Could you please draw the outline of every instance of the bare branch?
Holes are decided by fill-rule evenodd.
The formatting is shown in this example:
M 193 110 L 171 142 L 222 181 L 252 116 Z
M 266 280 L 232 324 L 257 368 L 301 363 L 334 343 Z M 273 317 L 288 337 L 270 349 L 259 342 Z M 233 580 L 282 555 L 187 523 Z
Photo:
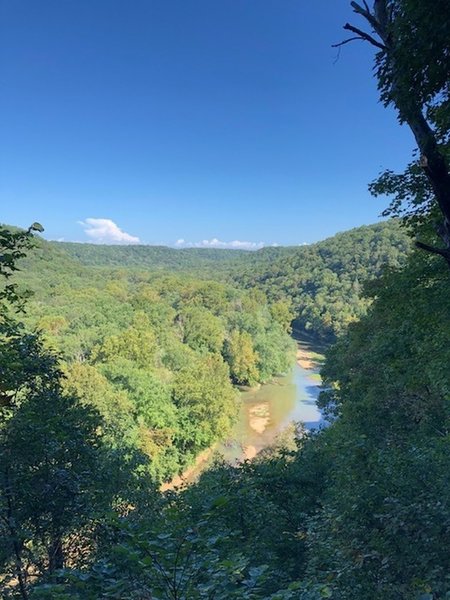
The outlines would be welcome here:
M 353 26 L 347 22 L 343 28 L 356 34 L 376 47 L 384 51 L 388 50 L 386 46 L 380 42 L 375 39 L 374 37 L 358 28 Z
M 385 19 L 383 19 L 383 22 L 377 18 L 379 16 L 372 14 L 366 2 L 363 0 L 365 8 L 361 6 L 356 2 L 352 1 L 351 5 L 355 13 L 359 14 L 365 18 L 372 27 L 377 34 L 383 37 L 383 33 L 386 25 Z
M 347 39 L 339 43 L 335 44 L 332 45 L 333 48 L 338 48 L 348 43 L 356 40 L 360 40 L 364 41 L 366 40 L 362 37 L 360 36 L 356 36 Z
M 378 24 L 375 18 L 370 11 L 366 2 L 364 2 L 365 8 L 364 8 L 352 0 L 351 5 L 355 13 L 362 15 L 374 28 Z

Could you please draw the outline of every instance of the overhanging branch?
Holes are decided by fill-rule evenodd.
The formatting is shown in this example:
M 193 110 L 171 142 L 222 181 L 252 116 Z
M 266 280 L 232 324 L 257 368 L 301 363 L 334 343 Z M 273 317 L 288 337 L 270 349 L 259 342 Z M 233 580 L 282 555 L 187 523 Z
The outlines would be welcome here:
M 424 250 L 434 254 L 437 254 L 443 257 L 450 263 L 450 252 L 448 249 L 442 248 L 438 248 L 434 246 L 429 245 L 417 240 L 415 242 L 416 247 L 417 247 Z
M 380 49 L 385 52 L 389 49 L 386 46 L 377 40 L 372 36 L 366 32 L 346 22 L 344 29 L 356 34 L 360 38 L 370 43 L 374 46 Z
M 338 48 L 348 43 L 356 40 L 360 40 L 365 41 L 365 40 L 363 37 L 359 36 L 356 36 L 349 38 L 339 43 L 335 44 L 332 45 L 333 48 Z

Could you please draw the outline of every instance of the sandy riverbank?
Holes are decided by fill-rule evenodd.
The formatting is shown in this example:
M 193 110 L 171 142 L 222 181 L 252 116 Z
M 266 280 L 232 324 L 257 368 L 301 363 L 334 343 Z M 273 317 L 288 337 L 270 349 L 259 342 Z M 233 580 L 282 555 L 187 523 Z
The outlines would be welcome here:
M 197 457 L 193 465 L 189 467 L 181 474 L 176 476 L 169 482 L 164 483 L 160 487 L 160 491 L 165 492 L 185 485 L 195 480 L 201 473 L 207 465 L 211 458 L 216 446 L 215 445 L 200 453 Z
M 249 411 L 249 426 L 255 431 L 260 434 L 263 434 L 270 422 L 270 414 L 269 407 L 267 402 L 262 402 L 251 407 Z
M 176 476 L 169 482 L 163 484 L 160 489 L 164 492 L 189 484 L 196 480 L 207 467 L 211 461 L 215 450 L 220 446 L 216 443 L 214 446 L 204 451 L 198 455 L 193 465 L 189 467 L 181 474 Z M 270 422 L 270 414 L 267 402 L 260 402 L 250 407 L 249 412 L 249 428 L 258 434 L 263 435 Z M 297 364 L 303 369 L 312 371 L 320 367 L 323 360 L 323 356 L 314 351 L 307 345 L 298 346 L 296 357 Z M 249 460 L 253 460 L 261 449 L 250 443 L 242 445 L 242 456 L 239 461 Z
M 315 364 L 311 357 L 311 353 L 305 349 L 299 347 L 297 350 L 296 359 L 298 364 L 303 368 L 308 370 L 312 370 L 315 366 Z
M 317 353 L 313 351 L 306 347 L 299 346 L 297 350 L 296 357 L 297 362 L 300 367 L 307 370 L 311 370 L 320 368 L 322 364 L 324 359 L 323 355 Z

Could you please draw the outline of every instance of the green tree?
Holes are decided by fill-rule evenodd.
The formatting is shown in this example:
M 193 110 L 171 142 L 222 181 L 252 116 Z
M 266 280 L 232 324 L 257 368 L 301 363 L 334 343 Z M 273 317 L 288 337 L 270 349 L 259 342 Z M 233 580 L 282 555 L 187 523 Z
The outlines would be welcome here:
M 217 353 L 221 352 L 225 337 L 225 328 L 222 320 L 209 312 L 206 308 L 200 307 L 189 307 L 182 312 L 179 317 L 183 330 L 183 339 L 192 349 L 200 351 L 207 351 Z
M 170 385 L 162 382 L 155 373 L 148 369 L 139 368 L 137 364 L 132 361 L 118 357 L 114 360 L 102 365 L 102 373 L 114 389 L 114 394 L 125 396 L 129 409 L 129 416 L 132 420 L 133 425 L 127 424 L 124 432 L 130 436 L 136 435 L 134 443 L 149 459 L 148 470 L 156 481 L 163 481 L 169 479 L 179 468 L 179 458 L 175 440 L 180 433 L 178 409 L 172 401 Z
M 231 375 L 234 382 L 244 385 L 252 385 L 259 381 L 259 374 L 257 366 L 259 357 L 253 346 L 252 338 L 249 333 L 235 329 L 231 333 L 229 338 L 226 344 L 225 355 L 230 367 Z
M 17 312 L 23 312 L 24 303 L 29 293 L 24 291 L 19 292 L 17 283 L 11 283 L 10 278 L 19 270 L 17 263 L 20 259 L 26 257 L 26 251 L 30 249 L 34 244 L 33 231 L 43 232 L 43 227 L 38 223 L 33 223 L 27 231 L 21 230 L 17 230 L 2 226 L 0 226 L 0 276 L 3 282 L 0 292 L 0 311 L 3 325 L 7 317 L 10 308 L 12 308 Z
M 137 312 L 134 316 L 133 325 L 120 334 L 107 337 L 102 343 L 93 350 L 92 357 L 94 361 L 97 360 L 104 362 L 112 360 L 118 357 L 124 358 L 132 361 L 141 367 L 150 367 L 154 365 L 156 356 L 158 350 L 156 337 L 146 314 Z
M 294 315 L 292 311 L 292 303 L 288 300 L 278 300 L 270 305 L 270 311 L 272 316 L 276 322 L 280 324 L 284 331 L 291 334 L 292 328 L 292 322 L 294 318 Z
M 371 286 L 371 293 L 376 297 L 366 317 L 349 327 L 349 332 L 330 350 L 323 374 L 328 390 L 322 398 L 323 407 L 338 419 L 323 435 L 322 443 L 329 461 L 328 485 L 323 500 L 323 512 L 312 524 L 310 535 L 312 551 L 311 571 L 325 580 L 334 579 L 344 598 L 362 597 L 375 600 L 381 596 L 388 599 L 420 597 L 421 593 L 444 599 L 449 587 L 446 577 L 450 567 L 448 555 L 445 549 L 450 541 L 450 515 L 448 504 L 441 500 L 449 494 L 449 473 L 448 437 L 450 426 L 449 390 L 450 386 L 448 341 L 450 334 L 449 282 L 445 264 L 435 256 L 415 252 L 405 269 L 389 274 Z
M 176 375 L 173 386 L 173 400 L 178 410 L 180 427 L 178 435 L 175 442 L 185 456 L 190 459 L 203 449 L 208 448 L 211 444 L 227 435 L 237 415 L 236 393 L 231 385 L 228 366 L 219 355 L 208 355 L 199 359 L 188 367 L 183 369 Z
M 450 88 L 449 84 L 450 62 L 450 13 L 447 0 L 375 0 L 372 11 L 365 1 L 362 5 L 351 1 L 354 12 L 363 17 L 372 30 L 373 34 L 347 23 L 344 28 L 356 35 L 338 45 L 354 39 L 367 41 L 377 49 L 375 65 L 381 99 L 385 105 L 392 105 L 397 109 L 400 122 L 407 124 L 412 131 L 421 155 L 420 159 L 415 165 L 411 165 L 403 176 L 399 178 L 388 172 L 373 189 L 379 193 L 390 191 L 395 193 L 394 210 L 399 209 L 402 202 L 412 198 L 415 206 L 420 208 L 431 201 L 440 210 L 440 219 L 436 228 L 443 245 L 435 246 L 422 242 L 417 243 L 420 247 L 443 256 L 450 267 L 450 180 L 448 147 L 450 126 Z
M 26 332 L 22 324 L 10 316 L 11 308 L 23 310 L 23 300 L 14 284 L 8 283 L 0 293 L 2 299 L 0 329 L 0 369 L 2 377 L 0 412 L 0 569 L 3 575 L 0 586 L 3 597 L 8 597 L 16 589 L 23 600 L 28 599 L 30 582 L 37 577 L 50 574 L 64 566 L 67 553 L 83 547 L 93 535 L 99 513 L 110 509 L 114 495 L 114 486 L 108 472 L 114 467 L 98 431 L 102 423 L 96 411 L 81 404 L 77 398 L 63 392 L 61 385 L 62 374 L 58 365 L 59 357 L 46 350 L 39 334 Z M 2 259 L 0 273 L 7 278 L 17 269 L 16 262 L 31 245 L 30 232 L 11 232 L 2 230 L 0 255 Z
M 42 574 L 64 567 L 65 553 L 77 546 L 77 540 L 68 540 L 69 534 L 79 534 L 78 543 L 82 544 L 83 530 L 98 513 L 100 507 L 110 502 L 108 477 L 104 469 L 105 463 L 101 448 L 101 440 L 97 430 L 101 423 L 97 413 L 93 409 L 80 405 L 77 399 L 63 394 L 59 388 L 60 373 L 54 372 L 55 381 L 43 386 L 30 381 L 30 387 L 20 390 L 25 396 L 20 405 L 2 428 L 1 434 L 0 457 L 1 472 L 0 517 L 2 528 L 3 568 L 11 569 L 15 576 L 13 564 L 29 564 L 28 576 L 32 575 L 32 569 L 37 567 Z M 27 576 L 22 566 L 20 575 Z

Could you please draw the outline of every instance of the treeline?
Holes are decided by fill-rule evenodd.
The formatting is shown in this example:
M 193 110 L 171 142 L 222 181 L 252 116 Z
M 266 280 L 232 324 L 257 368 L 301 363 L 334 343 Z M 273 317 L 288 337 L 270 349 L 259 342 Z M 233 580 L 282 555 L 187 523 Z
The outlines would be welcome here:
M 237 414 L 237 385 L 254 386 L 290 369 L 294 347 L 288 335 L 292 323 L 318 336 L 329 337 L 345 330 L 349 322 L 365 312 L 370 301 L 362 295 L 362 281 L 379 275 L 384 267 L 404 262 L 409 243 L 404 232 L 396 222 L 358 228 L 312 246 L 295 248 L 267 248 L 260 252 L 238 252 L 231 263 L 231 252 L 210 250 L 176 250 L 147 247 L 96 247 L 92 245 L 48 243 L 36 238 L 33 251 L 21 260 L 17 280 L 23 290 L 34 289 L 25 319 L 27 326 L 42 331 L 47 344 L 62 355 L 67 390 L 84 399 L 99 410 L 114 435 L 150 456 L 150 472 L 158 481 L 165 480 L 184 469 L 204 449 L 227 435 Z M 186 271 L 180 272 L 171 263 L 178 256 L 189 256 Z M 166 270 L 154 267 L 162 253 L 171 260 L 162 259 Z M 122 268 L 107 266 L 123 261 Z
M 188 272 L 200 279 L 213 279 L 239 287 L 264 291 L 270 301 L 284 301 L 290 304 L 296 327 L 323 339 L 332 340 L 346 329 L 349 323 L 359 319 L 366 311 L 368 302 L 363 293 L 363 286 L 366 281 L 380 276 L 385 268 L 402 266 L 412 243 L 409 237 L 398 221 L 392 220 L 373 225 L 360 227 L 308 246 L 267 248 L 254 252 L 214 249 L 176 249 L 148 246 L 102 246 L 91 244 L 54 243 L 49 252 L 57 252 L 58 259 L 77 267 L 88 266 L 103 269 L 119 268 L 138 272 L 144 270 L 152 272 L 165 271 Z

